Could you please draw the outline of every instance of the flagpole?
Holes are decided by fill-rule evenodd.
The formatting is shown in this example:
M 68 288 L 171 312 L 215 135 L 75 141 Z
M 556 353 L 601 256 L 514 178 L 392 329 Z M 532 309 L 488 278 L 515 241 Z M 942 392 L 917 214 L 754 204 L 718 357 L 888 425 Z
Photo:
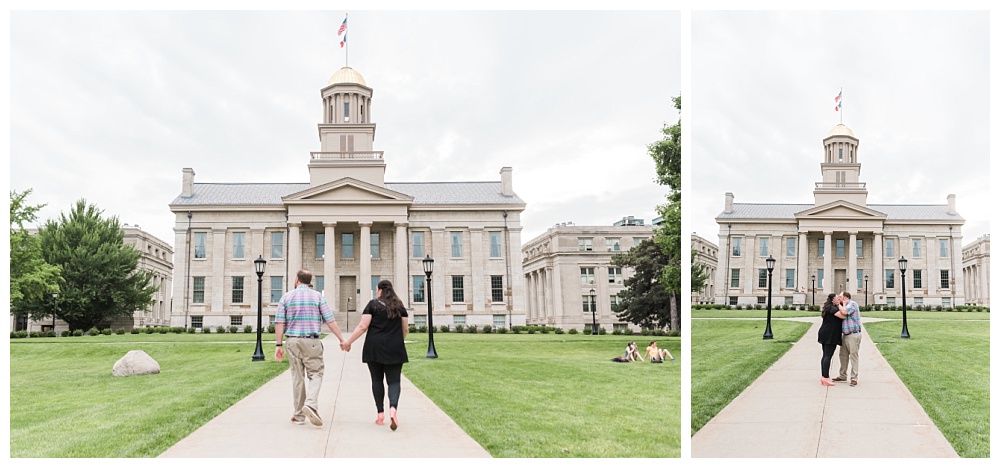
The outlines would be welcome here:
M 346 42 L 346 36 L 347 32 L 345 29 L 345 67 L 349 67 L 349 44 L 350 43 Z M 348 19 L 348 15 L 346 12 L 345 14 L 345 21 L 346 23 Z
M 840 114 L 840 122 L 841 126 L 843 123 L 843 104 L 842 89 L 841 87 L 840 94 L 841 98 L 840 101 L 840 105 L 841 109 Z

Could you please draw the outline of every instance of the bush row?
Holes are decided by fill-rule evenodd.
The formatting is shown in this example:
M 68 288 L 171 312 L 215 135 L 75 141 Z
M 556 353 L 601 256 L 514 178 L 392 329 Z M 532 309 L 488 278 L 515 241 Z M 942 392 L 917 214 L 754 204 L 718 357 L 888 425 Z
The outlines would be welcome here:
M 442 333 L 482 333 L 486 334 L 493 333 L 503 334 L 510 333 L 518 334 L 522 333 L 531 334 L 539 333 L 544 334 L 552 333 L 557 334 L 592 334 L 591 326 L 585 326 L 582 332 L 574 328 L 567 330 L 557 327 L 532 325 L 524 326 L 515 326 L 509 330 L 503 327 L 495 328 L 489 325 L 484 325 L 481 330 L 475 325 L 457 325 L 453 327 L 447 325 L 435 326 L 435 332 Z M 640 334 L 644 336 L 680 336 L 679 330 L 666 331 L 661 329 L 643 329 Z M 409 333 L 427 333 L 430 329 L 426 326 L 409 325 Z M 633 335 L 632 330 L 613 330 L 612 335 Z M 598 327 L 598 335 L 607 335 L 607 330 L 603 327 Z
M 990 308 L 986 306 L 963 306 L 949 307 L 925 305 L 915 305 L 907 304 L 907 310 L 920 311 L 949 311 L 972 312 L 990 312 Z M 739 305 L 733 306 L 722 304 L 698 304 L 693 306 L 693 310 L 766 310 L 766 305 L 754 304 Z M 821 306 L 819 305 L 772 305 L 772 310 L 800 310 L 819 311 Z M 878 304 L 876 305 L 861 306 L 861 310 L 866 311 L 902 311 L 902 305 L 891 306 Z
M 237 326 L 218 326 L 214 330 L 209 327 L 198 329 L 191 327 L 186 329 L 183 327 L 155 327 L 133 328 L 130 333 L 133 334 L 152 334 L 157 333 L 162 334 L 173 333 L 177 334 L 188 333 L 204 333 L 208 334 L 213 333 L 256 333 L 252 325 L 246 325 L 241 328 Z M 126 331 L 123 327 L 113 331 L 111 328 L 100 329 L 93 327 L 87 331 L 79 330 L 63 330 L 59 335 L 63 337 L 76 336 L 84 336 L 113 335 L 111 334 L 124 335 Z M 26 338 L 49 337 L 57 337 L 56 333 L 53 331 L 42 332 L 38 331 L 12 331 L 9 338 Z M 274 333 L 275 329 L 274 324 L 268 327 L 268 333 Z

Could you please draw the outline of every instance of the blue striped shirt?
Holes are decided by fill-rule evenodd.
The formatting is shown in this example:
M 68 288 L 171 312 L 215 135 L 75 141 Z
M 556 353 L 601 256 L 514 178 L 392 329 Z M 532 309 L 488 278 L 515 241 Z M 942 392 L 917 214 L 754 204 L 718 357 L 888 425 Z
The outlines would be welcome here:
M 285 324 L 284 335 L 291 337 L 302 337 L 319 334 L 324 323 L 334 322 L 333 313 L 325 298 L 320 292 L 316 291 L 305 285 L 301 285 L 297 288 L 283 295 L 278 304 L 275 322 Z
M 842 323 L 842 328 L 843 334 L 848 335 L 861 331 L 861 322 L 858 304 L 851 299 L 845 308 L 848 315 L 844 319 Z

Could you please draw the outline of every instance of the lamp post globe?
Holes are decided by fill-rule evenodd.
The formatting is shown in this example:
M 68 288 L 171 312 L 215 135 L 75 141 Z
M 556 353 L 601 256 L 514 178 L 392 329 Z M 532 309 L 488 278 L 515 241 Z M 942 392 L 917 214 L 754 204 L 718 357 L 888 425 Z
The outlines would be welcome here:
M 434 343 L 434 330 L 432 304 L 432 277 L 434 260 L 428 255 L 421 261 L 426 278 L 426 298 L 428 310 L 427 321 L 428 319 L 428 348 L 426 358 L 436 359 L 438 357 Z
M 905 276 L 908 260 L 904 257 L 899 258 L 899 268 L 901 272 L 901 276 L 902 284 L 901 282 L 902 298 L 902 308 L 903 326 L 901 334 L 901 338 L 907 339 L 910 338 L 907 325 L 906 302 L 906 285 Z
M 768 276 L 767 316 L 766 327 L 763 337 L 764 340 L 774 339 L 771 327 L 771 315 L 772 301 L 771 297 L 772 285 L 772 274 L 775 264 L 775 260 L 770 254 L 766 261 L 766 265 Z
M 592 335 L 599 335 L 598 331 L 596 319 L 596 291 L 592 288 L 590 291 L 590 307 L 592 311 Z
M 262 279 L 266 263 L 267 262 L 260 256 L 254 262 L 255 271 L 258 278 L 258 294 L 256 346 L 252 359 L 253 362 L 260 361 L 264 361 L 265 359 L 262 347 Z
M 57 291 L 52 293 L 53 302 L 52 325 L 52 332 L 55 333 L 56 321 L 57 304 L 57 300 L 59 295 Z

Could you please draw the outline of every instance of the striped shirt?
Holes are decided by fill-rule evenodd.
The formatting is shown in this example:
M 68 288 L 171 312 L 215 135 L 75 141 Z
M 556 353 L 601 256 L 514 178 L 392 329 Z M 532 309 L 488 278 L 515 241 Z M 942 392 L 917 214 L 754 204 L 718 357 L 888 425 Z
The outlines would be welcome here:
M 845 308 L 848 315 L 844 319 L 842 323 L 842 328 L 843 334 L 848 335 L 859 332 L 861 332 L 861 325 L 860 314 L 858 304 L 851 299 Z
M 301 285 L 297 288 L 283 295 L 279 302 L 274 322 L 286 324 L 284 331 L 285 336 L 294 337 L 305 337 L 319 334 L 323 323 L 334 322 L 333 312 L 322 294 L 305 285 Z

